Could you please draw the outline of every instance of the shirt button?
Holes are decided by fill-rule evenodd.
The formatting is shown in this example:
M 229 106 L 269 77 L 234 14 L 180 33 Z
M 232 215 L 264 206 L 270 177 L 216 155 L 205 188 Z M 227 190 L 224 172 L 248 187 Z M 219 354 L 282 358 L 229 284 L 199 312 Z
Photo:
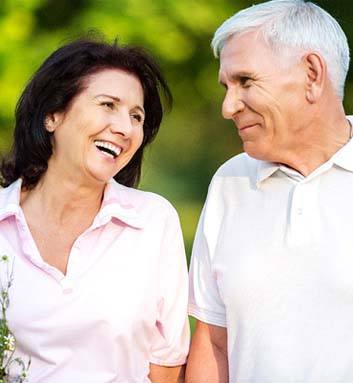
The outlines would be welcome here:
M 69 294 L 73 292 L 73 284 L 71 280 L 67 278 L 65 278 L 61 280 L 61 284 L 62 288 L 64 294 Z
M 298 215 L 302 215 L 303 213 L 303 209 L 302 208 L 298 208 L 297 211 L 297 213 Z

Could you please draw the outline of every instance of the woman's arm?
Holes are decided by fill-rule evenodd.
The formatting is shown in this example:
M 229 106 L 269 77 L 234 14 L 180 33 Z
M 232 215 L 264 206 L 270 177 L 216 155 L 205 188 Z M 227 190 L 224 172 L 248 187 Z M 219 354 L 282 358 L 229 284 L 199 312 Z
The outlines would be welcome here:
M 181 366 L 171 367 L 162 366 L 150 363 L 150 371 L 149 378 L 152 383 L 184 383 L 185 369 L 185 365 Z

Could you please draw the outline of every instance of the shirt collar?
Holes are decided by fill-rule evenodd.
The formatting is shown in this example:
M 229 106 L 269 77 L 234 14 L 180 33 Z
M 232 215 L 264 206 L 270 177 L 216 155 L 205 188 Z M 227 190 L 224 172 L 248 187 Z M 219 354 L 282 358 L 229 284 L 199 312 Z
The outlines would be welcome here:
M 138 196 L 141 192 L 132 188 L 127 187 L 118 183 L 112 178 L 107 184 L 105 190 L 101 208 L 98 214 L 99 220 L 104 221 L 113 217 L 123 222 L 128 225 L 139 229 L 145 227 L 145 221 L 143 215 L 138 209 Z
M 353 172 L 353 137 L 348 142 L 333 155 L 328 161 L 328 163 L 334 164 L 348 171 Z M 280 164 L 276 163 L 268 162 L 259 160 L 258 163 L 257 172 L 256 185 L 258 188 L 263 181 L 268 178 L 272 175 L 278 170 L 282 168 Z M 347 117 L 353 125 L 353 116 L 347 116 Z
M 353 139 L 351 138 L 343 147 L 332 156 L 331 161 L 336 165 L 348 171 L 353 172 Z M 353 116 L 348 116 L 349 121 L 353 124 Z
M 136 196 L 138 191 L 119 184 L 113 179 L 107 183 L 105 190 L 101 208 L 96 218 L 98 218 L 100 222 L 108 220 L 113 217 L 135 228 L 143 228 L 145 223 L 143 219 L 142 214 L 137 211 L 137 201 Z M 17 215 L 20 210 L 20 197 L 22 181 L 23 180 L 19 179 L 0 191 L 0 221 L 12 215 Z
M 260 184 L 266 179 L 270 177 L 273 174 L 280 168 L 280 164 L 258 160 L 258 164 L 256 178 L 256 187 L 259 188 Z
M 0 221 L 10 216 L 18 214 L 20 209 L 19 205 L 21 188 L 22 181 L 23 180 L 19 179 L 7 187 L 0 190 Z

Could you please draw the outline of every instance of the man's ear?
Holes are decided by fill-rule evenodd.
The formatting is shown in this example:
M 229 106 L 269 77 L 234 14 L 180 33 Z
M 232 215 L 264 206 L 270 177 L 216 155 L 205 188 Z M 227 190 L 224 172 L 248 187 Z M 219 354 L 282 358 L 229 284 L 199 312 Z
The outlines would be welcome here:
M 45 117 L 44 124 L 45 129 L 49 132 L 53 133 L 63 120 L 63 114 L 58 112 L 54 112 L 56 113 L 50 113 Z
M 325 84 L 327 71 L 326 64 L 324 60 L 320 54 L 314 52 L 310 52 L 303 57 L 303 62 L 306 69 L 306 97 L 309 103 L 315 103 L 321 96 L 323 92 Z

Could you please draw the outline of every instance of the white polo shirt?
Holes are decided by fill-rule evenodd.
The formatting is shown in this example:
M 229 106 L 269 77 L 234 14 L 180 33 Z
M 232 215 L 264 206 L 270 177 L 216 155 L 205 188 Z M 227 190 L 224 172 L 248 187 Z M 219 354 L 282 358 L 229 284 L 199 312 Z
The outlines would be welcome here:
M 21 184 L 20 179 L 0 192 L 0 255 L 6 254 L 14 264 L 13 282 L 10 288 L 10 305 L 7 314 L 10 327 L 17 339 L 18 346 L 15 356 L 26 360 L 31 357 L 28 383 L 148 383 L 150 363 L 167 366 L 177 366 L 185 363 L 189 344 L 189 330 L 187 312 L 188 281 L 185 253 L 179 221 L 176 211 L 167 201 L 158 195 L 125 187 L 111 180 L 106 188 L 101 208 L 90 227 L 75 242 L 70 253 L 66 276 L 43 260 L 31 235 L 19 202 Z M 1 284 L 6 285 L 6 272 L 4 263 L 0 263 Z
M 255 160 L 244 154 L 232 158 L 219 169 L 213 178 L 199 224 L 193 250 L 190 275 L 190 294 L 189 313 L 201 321 L 227 328 L 230 383 L 353 383 L 353 140 L 351 140 L 328 161 L 306 177 L 287 167 Z

